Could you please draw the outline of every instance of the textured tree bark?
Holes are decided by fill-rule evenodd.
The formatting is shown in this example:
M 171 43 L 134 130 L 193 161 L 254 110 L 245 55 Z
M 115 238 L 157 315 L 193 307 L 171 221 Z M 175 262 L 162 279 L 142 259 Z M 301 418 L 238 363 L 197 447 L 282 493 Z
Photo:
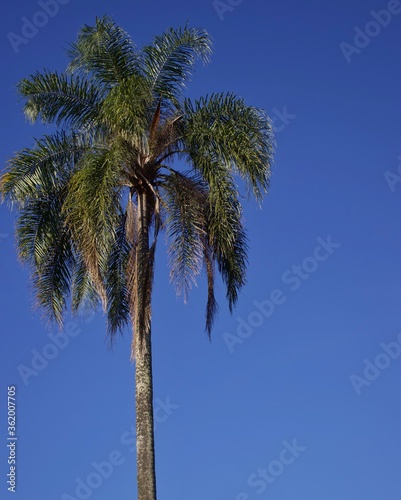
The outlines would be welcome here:
M 146 193 L 140 193 L 138 197 L 138 241 L 136 265 L 136 278 L 137 292 L 136 296 L 135 337 L 134 347 L 135 351 L 136 415 L 137 465 L 137 478 L 138 500 L 156 500 L 156 481 L 154 443 L 153 393 L 151 339 L 150 316 L 149 269 L 150 254 L 149 249 L 149 228 L 150 218 L 148 202 Z

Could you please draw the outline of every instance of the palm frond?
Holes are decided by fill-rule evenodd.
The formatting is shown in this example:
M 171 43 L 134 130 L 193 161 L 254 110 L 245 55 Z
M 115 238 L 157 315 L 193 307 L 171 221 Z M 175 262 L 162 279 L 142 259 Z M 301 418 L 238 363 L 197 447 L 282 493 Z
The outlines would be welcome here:
M 72 311 L 75 315 L 81 310 L 95 310 L 99 302 L 99 296 L 94 285 L 81 254 L 75 251 L 75 264 L 72 276 L 71 291 L 72 300 L 71 303 Z
M 177 29 L 169 28 L 163 35 L 155 37 L 152 44 L 143 48 L 143 70 L 155 97 L 161 96 L 162 98 L 174 101 L 179 100 L 186 83 L 191 75 L 197 59 L 199 58 L 205 63 L 209 61 L 209 57 L 211 53 L 211 41 L 209 35 L 204 29 L 186 27 L 182 29 Z
M 62 195 L 58 192 L 53 192 L 38 198 L 31 198 L 24 206 L 21 210 L 17 223 L 16 232 L 19 257 L 22 262 L 27 262 L 34 267 L 44 265 L 50 248 L 59 237 L 60 231 L 63 226 L 63 222 L 60 218 L 60 213 L 62 205 Z
M 262 111 L 245 105 L 244 101 L 231 94 L 217 94 L 194 102 L 185 99 L 183 106 L 184 116 L 179 124 L 182 132 L 182 141 L 195 171 L 200 173 L 207 184 L 209 189 L 208 208 L 208 228 L 209 242 L 226 286 L 230 309 L 232 309 L 238 298 L 239 291 L 244 284 L 247 260 L 247 240 L 242 218 L 242 209 L 239 200 L 239 191 L 233 176 L 238 173 L 249 186 L 257 200 L 260 201 L 268 186 L 273 152 L 273 139 L 270 122 Z
M 222 163 L 222 159 L 215 152 L 212 145 L 200 137 L 194 136 L 186 140 L 186 145 L 191 162 L 195 171 L 202 176 L 208 187 L 207 212 L 207 232 L 210 246 L 213 251 L 219 270 L 226 285 L 230 310 L 232 310 L 238 298 L 238 292 L 245 283 L 245 278 L 247 258 L 247 241 L 242 219 L 242 209 L 239 200 L 239 193 L 230 169 L 230 165 Z
M 127 214 L 121 214 L 119 223 L 115 233 L 115 238 L 107 263 L 105 277 L 107 300 L 107 322 L 111 342 L 117 331 L 122 331 L 124 327 L 129 323 L 130 317 L 130 313 L 129 300 L 127 288 L 127 265 L 131 248 L 126 232 L 127 226 Z
M 237 97 L 233 94 L 224 94 L 220 93 L 202 98 L 192 103 L 189 99 L 184 100 L 183 108 L 185 117 L 182 125 L 185 131 L 185 140 L 193 146 L 206 150 L 216 158 L 221 163 L 227 165 L 244 179 L 256 199 L 260 202 L 269 185 L 270 169 L 273 160 L 274 142 L 271 122 L 263 110 L 246 105 L 243 99 Z
M 148 87 L 143 77 L 136 75 L 132 75 L 110 90 L 102 105 L 101 114 L 102 121 L 107 124 L 108 128 L 114 131 L 133 144 L 139 150 L 142 146 L 142 142 L 148 130 L 148 109 L 151 102 L 151 95 Z
M 209 237 L 209 243 L 213 250 L 218 267 L 227 288 L 227 295 L 231 311 L 238 300 L 238 293 L 245 284 L 246 280 L 247 254 L 247 240 L 242 218 L 242 210 L 236 187 L 230 175 L 222 169 L 218 169 L 215 165 L 207 174 L 210 180 L 211 186 L 209 193 L 208 233 Z
M 108 16 L 100 18 L 96 18 L 96 24 L 92 26 L 85 25 L 79 34 L 77 42 L 71 45 L 68 54 L 71 60 L 68 69 L 71 72 L 79 72 L 90 75 L 93 81 L 105 86 L 109 87 L 121 82 L 128 77 L 134 74 L 138 74 L 140 70 L 138 55 L 134 45 L 129 35 Z
M 218 310 L 218 305 L 216 300 L 214 291 L 215 289 L 215 268 L 213 252 L 212 248 L 210 246 L 206 236 L 205 236 L 203 240 L 204 246 L 204 260 L 206 269 L 207 279 L 207 286 L 208 290 L 206 310 L 206 331 L 210 340 L 213 326 Z
M 69 232 L 64 228 L 60 233 L 58 237 L 47 249 L 44 261 L 41 265 L 35 267 L 33 275 L 33 281 L 36 292 L 37 305 L 44 310 L 45 317 L 56 321 L 61 328 L 63 322 L 63 318 L 67 305 L 67 301 L 70 291 L 72 270 L 74 266 L 74 259 Z
M 163 197 L 163 205 L 166 212 L 166 233 L 169 240 L 170 272 L 170 279 L 174 283 L 178 295 L 183 294 L 185 302 L 193 284 L 196 284 L 196 277 L 200 274 L 203 264 L 204 250 L 203 239 L 205 235 L 206 223 L 205 213 L 207 198 L 207 189 L 199 176 L 192 175 L 175 172 L 171 172 L 164 180 L 162 185 Z
M 50 320 L 54 320 L 61 325 L 63 316 L 66 306 L 66 299 L 70 292 L 71 271 L 74 266 L 74 257 L 71 245 L 70 235 L 66 227 L 61 212 L 61 208 L 63 200 L 63 188 L 38 198 L 31 198 L 24 206 L 18 219 L 16 233 L 20 259 L 29 264 L 32 271 L 38 306 L 44 309 L 45 314 Z
M 24 113 L 31 122 L 35 122 L 40 118 L 43 123 L 54 123 L 58 125 L 63 124 L 77 129 L 83 127 L 87 128 L 96 123 L 102 99 L 102 92 L 93 82 L 76 75 L 69 76 L 55 72 L 46 71 L 42 73 L 37 73 L 22 80 L 18 85 L 18 92 L 24 100 Z
M 63 208 L 68 226 L 71 230 L 79 252 L 81 253 L 96 289 L 102 299 L 105 308 L 107 300 L 104 282 L 104 274 L 107 267 L 108 258 L 115 235 L 120 209 L 119 191 L 120 167 L 114 160 L 113 153 L 106 150 L 91 153 L 81 158 L 80 163 L 70 181 L 68 187 L 68 193 Z
M 36 141 L 35 147 L 30 149 L 25 148 L 8 161 L 9 168 L 2 176 L 0 180 L 0 192 L 4 198 L 8 198 L 21 205 L 31 197 L 35 198 L 59 188 L 60 184 L 66 182 L 79 158 L 90 149 L 91 145 L 86 140 L 85 135 L 57 133 L 50 136 L 46 135 L 41 139 Z

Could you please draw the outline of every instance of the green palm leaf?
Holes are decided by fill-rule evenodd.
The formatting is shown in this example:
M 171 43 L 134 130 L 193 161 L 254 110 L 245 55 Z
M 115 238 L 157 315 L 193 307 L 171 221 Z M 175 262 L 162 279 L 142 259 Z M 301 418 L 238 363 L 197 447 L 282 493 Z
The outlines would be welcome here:
M 213 251 L 220 272 L 227 288 L 227 298 L 231 311 L 237 301 L 239 292 L 246 282 L 247 252 L 247 239 L 245 230 L 243 225 L 241 204 L 238 199 L 238 192 L 233 180 L 225 168 L 212 163 L 211 168 L 202 168 L 203 174 L 209 179 L 210 185 L 208 204 L 209 209 L 208 216 L 208 227 L 209 243 Z M 202 161 L 197 164 L 202 166 Z
M 136 147 L 137 151 L 141 148 L 147 132 L 149 129 L 149 107 L 151 103 L 151 95 L 148 87 L 143 77 L 136 75 L 132 75 L 121 83 L 110 90 L 102 105 L 101 115 L 101 119 L 108 127 L 108 129 L 124 138 Z
M 163 193 L 163 205 L 167 214 L 166 227 L 166 232 L 170 242 L 169 248 L 170 262 L 170 280 L 175 284 L 178 296 L 183 294 L 185 301 L 203 266 L 204 252 L 204 240 L 206 228 L 206 221 L 205 214 L 207 198 L 207 187 L 200 177 L 176 172 L 172 173 L 164 178 L 162 189 Z
M 91 26 L 85 25 L 80 32 L 77 42 L 71 45 L 68 54 L 71 59 L 68 69 L 71 72 L 80 72 L 84 74 L 88 74 L 92 80 L 108 88 L 122 82 L 128 77 L 134 74 L 138 74 L 140 69 L 138 55 L 130 38 L 126 32 L 120 27 L 108 16 L 97 18 L 95 26 Z
M 128 241 L 126 230 L 127 215 L 123 213 L 120 217 L 120 221 L 115 234 L 115 240 L 112 245 L 112 249 L 110 253 L 106 267 L 105 277 L 107 301 L 108 327 L 111 340 L 118 330 L 122 332 L 124 328 L 130 322 L 130 308 L 129 297 L 127 287 L 127 266 L 132 245 Z
M 74 265 L 74 258 L 71 246 L 69 234 L 67 230 L 62 230 L 55 241 L 47 249 L 43 265 L 34 267 L 33 281 L 36 291 L 37 305 L 44 310 L 45 317 L 51 320 L 55 320 L 61 327 L 63 323 L 63 319 L 67 305 L 67 301 L 70 291 L 72 269 Z
M 192 103 L 189 99 L 184 100 L 183 109 L 185 114 L 182 126 L 185 139 L 191 150 L 195 149 L 215 158 L 220 163 L 228 166 L 242 177 L 251 189 L 256 199 L 261 201 L 263 194 L 267 192 L 274 149 L 274 143 L 271 123 L 264 111 L 246 105 L 243 99 L 237 97 L 233 94 L 213 94 L 209 97 L 202 98 Z
M 216 300 L 214 291 L 215 289 L 215 269 L 214 256 L 213 251 L 206 237 L 205 237 L 203 241 L 204 245 L 204 260 L 206 269 L 208 294 L 207 293 L 206 316 L 206 323 L 205 328 L 210 340 L 214 322 L 218 311 L 218 305 Z
M 16 154 L 9 162 L 9 169 L 0 179 L 0 191 L 4 197 L 16 202 L 22 204 L 31 197 L 37 197 L 59 188 L 60 183 L 65 183 L 79 158 L 90 149 L 90 145 L 82 134 L 74 134 L 57 133 L 51 136 L 45 136 L 36 142 L 35 147 L 30 149 L 26 148 Z
M 143 52 L 143 71 L 155 96 L 160 96 L 166 99 L 175 101 L 180 98 L 184 89 L 185 85 L 192 73 L 197 59 L 199 58 L 205 63 L 209 61 L 209 57 L 211 53 L 211 44 L 210 37 L 204 29 L 198 28 L 190 28 L 186 27 L 182 29 L 176 29 L 170 28 L 162 35 L 156 37 L 151 45 L 144 47 Z
M 71 280 L 71 302 L 72 312 L 76 314 L 81 310 L 95 310 L 99 302 L 99 296 L 94 285 L 81 254 L 77 252 L 75 248 L 75 264 Z
M 24 110 L 25 114 L 30 121 L 34 122 L 40 117 L 44 123 L 54 123 L 58 125 L 63 124 L 75 128 L 83 127 L 87 128 L 95 123 L 100 109 L 99 105 L 102 99 L 102 92 L 94 83 L 75 75 L 70 76 L 46 71 L 42 74 L 37 73 L 21 81 L 18 86 L 18 92 L 25 101 Z
M 68 192 L 63 208 L 67 224 L 73 235 L 78 250 L 82 255 L 95 287 L 102 299 L 105 308 L 107 301 L 104 282 L 104 277 L 111 246 L 114 240 L 120 211 L 119 190 L 120 168 L 111 151 L 106 149 L 92 152 L 82 157 L 77 168 L 68 185 Z
M 63 196 L 63 190 L 37 198 L 33 198 L 24 205 L 17 223 L 17 243 L 21 260 L 28 263 L 32 269 L 34 286 L 36 291 L 37 305 L 43 309 L 46 316 L 52 321 L 54 320 L 61 325 L 66 307 L 66 300 L 70 290 L 71 272 L 75 262 L 68 230 L 65 225 L 61 212 Z

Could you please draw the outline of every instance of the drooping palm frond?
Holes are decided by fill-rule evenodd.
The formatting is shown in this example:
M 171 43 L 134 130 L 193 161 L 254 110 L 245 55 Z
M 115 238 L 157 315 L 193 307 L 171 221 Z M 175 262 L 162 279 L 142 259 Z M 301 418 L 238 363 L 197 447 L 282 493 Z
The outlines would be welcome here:
M 55 320 L 61 328 L 67 305 L 67 299 L 70 293 L 71 279 L 72 270 L 74 265 L 74 259 L 69 232 L 64 228 L 60 230 L 57 240 L 47 247 L 46 257 L 43 264 L 35 267 L 33 275 L 33 281 L 36 292 L 37 305 L 44 310 L 45 317 L 51 320 Z
M 215 296 L 215 267 L 213 251 L 209 244 L 206 235 L 203 240 L 204 244 L 204 260 L 206 269 L 207 281 L 208 295 L 207 293 L 206 315 L 206 323 L 205 328 L 210 340 L 214 321 L 218 311 L 218 305 Z
M 121 214 L 119 223 L 115 232 L 115 238 L 106 266 L 105 278 L 107 301 L 107 323 L 111 341 L 117 331 L 123 332 L 123 327 L 130 323 L 130 314 L 129 297 L 127 287 L 127 267 L 129 256 L 132 246 L 129 242 L 127 235 L 127 214 Z
M 32 271 L 33 282 L 36 293 L 37 305 L 43 309 L 46 317 L 51 321 L 55 321 L 61 326 L 66 306 L 66 301 L 70 291 L 71 273 L 74 266 L 74 258 L 69 231 L 65 226 L 61 211 L 63 196 L 62 189 L 37 198 L 31 198 L 24 206 L 18 219 L 16 233 L 20 259 L 29 264 Z
M 50 192 L 43 196 L 30 199 L 21 210 L 17 223 L 16 232 L 19 257 L 21 261 L 29 263 L 32 267 L 41 266 L 45 264 L 49 249 L 55 242 L 59 236 L 60 229 L 63 225 L 64 221 L 60 219 L 60 214 L 63 200 L 63 196 L 60 192 Z
M 95 286 L 86 266 L 81 254 L 74 249 L 75 263 L 71 280 L 71 303 L 72 311 L 75 315 L 81 310 L 95 310 L 98 304 L 100 299 Z
M 176 101 L 180 99 L 186 83 L 191 75 L 197 59 L 199 58 L 205 63 L 209 61 L 209 57 L 211 53 L 211 41 L 209 36 L 205 30 L 200 28 L 190 28 L 186 27 L 182 29 L 177 29 L 169 28 L 165 33 L 160 36 L 155 37 L 153 43 L 143 48 L 143 70 L 152 91 L 155 97 L 161 97 L 169 100 Z
M 134 74 L 140 74 L 140 67 L 138 55 L 134 45 L 129 35 L 108 16 L 104 16 L 101 18 L 96 18 L 96 22 L 95 26 L 91 26 L 85 25 L 81 30 L 76 43 L 71 44 L 68 54 L 71 60 L 67 70 L 73 73 L 78 72 L 86 74 L 95 82 L 107 88 L 109 88 L 123 81 Z
M 213 324 L 218 308 L 214 293 L 215 277 L 215 256 L 209 241 L 208 226 L 208 219 L 210 212 L 209 206 L 208 186 L 198 174 L 182 173 L 171 171 L 170 175 L 166 176 L 163 181 L 161 190 L 163 194 L 163 205 L 166 216 L 165 229 L 169 240 L 170 272 L 170 279 L 174 283 L 178 295 L 184 295 L 184 302 L 202 269 L 205 265 L 208 288 L 206 312 L 206 330 L 210 338 Z
M 59 188 L 61 183 L 65 183 L 76 163 L 83 154 L 89 150 L 91 146 L 83 135 L 73 134 L 68 135 L 62 132 L 49 136 L 45 136 L 37 141 L 33 148 L 26 148 L 16 154 L 9 162 L 9 170 L 0 178 L 0 192 L 3 197 L 22 204 L 31 197 L 37 197 Z
M 172 172 L 164 177 L 162 185 L 163 203 L 166 213 L 166 233 L 169 240 L 170 270 L 170 279 L 174 283 L 178 295 L 183 294 L 185 302 L 192 285 L 196 282 L 196 278 L 200 273 L 203 265 L 204 253 L 204 240 L 206 232 L 206 219 L 207 187 L 199 176 L 176 172 Z
M 26 149 L 17 154 L 10 162 L 11 167 L 7 173 L 3 175 L 0 185 L 2 194 L 19 204 L 20 210 L 16 231 L 17 243 L 20 259 L 31 267 L 37 306 L 43 309 L 45 316 L 52 322 L 57 322 L 61 327 L 71 285 L 71 278 L 75 265 L 75 259 L 70 232 L 66 226 L 62 208 L 65 199 L 67 185 L 76 162 L 88 147 L 81 137 L 63 134 L 57 134 L 38 140 L 34 149 Z
M 239 292 L 246 282 L 247 252 L 247 239 L 245 229 L 243 225 L 241 204 L 238 199 L 238 191 L 232 178 L 225 168 L 212 163 L 211 168 L 206 168 L 200 160 L 197 165 L 201 166 L 202 172 L 210 181 L 210 186 L 208 202 L 208 229 L 209 243 L 212 249 L 224 282 L 227 288 L 227 297 L 231 311 L 238 300 Z
M 115 231 L 118 224 L 120 209 L 119 190 L 120 168 L 111 151 L 105 149 L 96 151 L 82 157 L 79 164 L 68 185 L 68 192 L 63 208 L 67 224 L 71 231 L 78 250 L 82 255 L 91 278 L 103 302 L 104 309 L 106 308 L 107 298 L 105 289 L 104 278 L 111 246 L 115 238 Z
M 263 110 L 246 105 L 244 100 L 230 93 L 226 94 L 220 93 L 205 97 L 193 102 L 186 98 L 183 105 L 184 115 L 182 126 L 184 130 L 185 139 L 188 143 L 213 155 L 219 162 L 228 166 L 243 178 L 257 200 L 261 201 L 268 188 L 270 175 L 270 167 L 272 163 L 274 150 L 274 142 L 271 122 Z
M 83 127 L 88 128 L 96 122 L 99 113 L 101 100 L 103 96 L 101 90 L 92 82 L 75 75 L 69 76 L 52 72 L 46 71 L 42 73 L 38 73 L 22 80 L 18 85 L 18 92 L 25 101 L 24 108 L 25 115 L 31 122 L 35 122 L 39 117 L 45 123 L 63 124 L 76 129 Z
M 218 264 L 218 268 L 227 287 L 227 297 L 231 311 L 237 300 L 239 291 L 245 283 L 247 256 L 247 247 L 245 230 L 243 226 L 241 205 L 239 201 L 239 193 L 231 172 L 230 164 L 226 164 L 225 157 L 219 154 L 218 146 L 207 136 L 200 135 L 190 134 L 184 137 L 185 145 L 194 170 L 200 174 L 208 186 L 207 215 L 207 231 L 209 244 L 213 251 L 214 256 Z

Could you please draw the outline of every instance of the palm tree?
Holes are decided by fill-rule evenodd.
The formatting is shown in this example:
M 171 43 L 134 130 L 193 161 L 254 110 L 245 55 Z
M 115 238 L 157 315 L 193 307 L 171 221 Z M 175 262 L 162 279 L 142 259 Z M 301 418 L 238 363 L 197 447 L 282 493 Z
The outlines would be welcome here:
M 226 286 L 228 303 L 231 311 L 245 282 L 247 243 L 242 217 L 238 183 L 260 201 L 267 190 L 273 151 L 272 127 L 263 110 L 248 106 L 232 93 L 214 94 L 192 101 L 182 95 L 197 60 L 208 61 L 211 51 L 210 37 L 202 28 L 169 29 L 141 51 L 137 50 L 128 35 L 108 17 L 103 17 L 93 26 L 85 26 L 68 50 L 70 62 L 65 73 L 46 71 L 29 76 L 17 85 L 27 119 L 57 126 L 55 132 L 36 141 L 34 147 L 16 153 L 1 178 L 0 189 L 2 196 L 20 209 L 16 232 L 20 259 L 30 265 L 38 304 L 48 319 L 61 325 L 69 302 L 74 313 L 83 307 L 95 308 L 100 301 L 106 313 L 110 339 L 130 324 L 133 332 L 131 355 L 135 361 L 136 381 L 137 486 L 139 500 L 156 500 L 152 389 L 151 332 L 151 302 L 156 242 L 160 231 L 167 233 L 172 279 L 179 294 L 186 295 L 204 267 L 207 277 L 206 331 L 210 336 L 217 308 L 214 292 L 215 269 L 219 271 Z

